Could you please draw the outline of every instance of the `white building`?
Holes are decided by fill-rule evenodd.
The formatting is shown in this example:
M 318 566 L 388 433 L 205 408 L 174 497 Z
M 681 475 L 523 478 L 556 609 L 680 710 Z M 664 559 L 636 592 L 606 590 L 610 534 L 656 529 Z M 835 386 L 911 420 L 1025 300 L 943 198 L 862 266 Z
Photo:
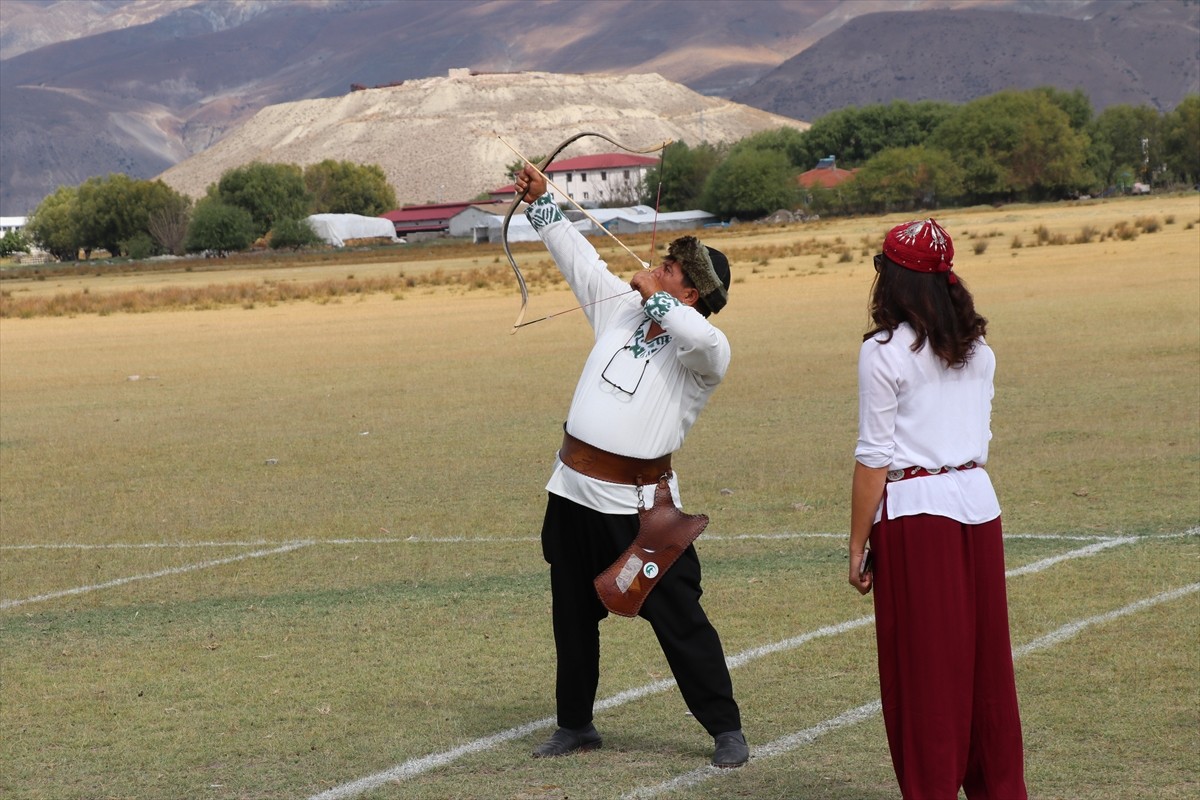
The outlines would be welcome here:
M 10 231 L 20 231 L 27 225 L 27 217 L 23 216 L 0 216 L 0 237 L 4 236 Z
M 545 175 L 562 191 L 551 190 L 557 195 L 564 192 L 582 207 L 594 208 L 603 205 L 636 203 L 640 198 L 648 170 L 659 163 L 659 159 L 629 154 L 611 153 L 572 158 L 550 163 Z
M 589 214 L 606 229 L 615 234 L 650 233 L 657 230 L 672 231 L 696 229 L 718 221 L 714 214 L 701 210 L 656 213 L 654 208 L 642 205 L 623 208 L 606 208 L 589 210 Z M 588 224 L 580 229 L 587 235 L 599 233 L 595 225 L 589 221 L 577 210 L 568 209 L 563 212 L 568 218 L 582 220 Z

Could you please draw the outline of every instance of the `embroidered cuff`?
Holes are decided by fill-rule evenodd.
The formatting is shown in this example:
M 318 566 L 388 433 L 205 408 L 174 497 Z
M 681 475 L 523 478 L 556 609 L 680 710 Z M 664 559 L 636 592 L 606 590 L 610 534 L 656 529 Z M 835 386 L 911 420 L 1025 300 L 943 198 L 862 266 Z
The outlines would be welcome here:
M 525 208 L 525 215 L 535 230 L 539 232 L 551 224 L 566 219 L 554 201 L 551 193 L 547 192 Z
M 682 304 L 679 300 L 668 293 L 664 291 L 659 291 L 647 298 L 644 304 L 644 311 L 647 316 L 656 322 L 661 324 L 667 313 Z

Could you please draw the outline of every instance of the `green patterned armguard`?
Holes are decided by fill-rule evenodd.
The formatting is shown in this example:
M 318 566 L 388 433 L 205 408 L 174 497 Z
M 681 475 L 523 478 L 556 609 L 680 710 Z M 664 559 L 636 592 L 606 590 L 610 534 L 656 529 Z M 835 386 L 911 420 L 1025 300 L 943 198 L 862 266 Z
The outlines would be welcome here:
M 659 291 L 652 295 L 645 301 L 644 308 L 645 314 L 653 320 L 661 324 L 663 319 L 670 310 L 681 305 L 681 301 L 664 291 Z
M 551 193 L 547 192 L 532 203 L 525 210 L 525 215 L 535 230 L 539 232 L 551 224 L 566 219 L 554 201 Z

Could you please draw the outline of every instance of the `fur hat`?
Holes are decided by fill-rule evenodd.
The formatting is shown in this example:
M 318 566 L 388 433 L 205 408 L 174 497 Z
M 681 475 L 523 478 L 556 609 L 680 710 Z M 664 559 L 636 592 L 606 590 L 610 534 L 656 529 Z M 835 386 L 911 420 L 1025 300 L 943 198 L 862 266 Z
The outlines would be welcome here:
M 883 253 L 889 260 L 909 270 L 929 273 L 950 272 L 953 265 L 954 247 L 950 236 L 933 218 L 908 222 L 895 227 L 886 235 L 883 246 Z
M 695 237 L 685 236 L 670 242 L 667 256 L 679 264 L 697 290 L 701 298 L 712 313 L 717 313 L 727 304 L 730 281 L 730 269 L 728 260 L 724 254 L 703 244 Z

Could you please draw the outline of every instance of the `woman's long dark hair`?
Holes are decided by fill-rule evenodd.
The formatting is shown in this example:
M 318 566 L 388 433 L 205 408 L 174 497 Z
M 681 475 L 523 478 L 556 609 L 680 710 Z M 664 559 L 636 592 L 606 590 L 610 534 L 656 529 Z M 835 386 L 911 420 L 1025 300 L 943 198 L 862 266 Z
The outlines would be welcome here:
M 928 342 L 934 353 L 950 367 L 963 367 L 972 355 L 976 341 L 986 334 L 987 320 L 975 311 L 973 297 L 959 277 L 951 284 L 946 273 L 922 273 L 899 266 L 885 256 L 879 256 L 882 266 L 874 282 L 869 308 L 874 327 L 863 336 L 864 341 L 884 332 L 888 334 L 886 341 L 890 341 L 891 335 L 899 324 L 906 322 L 915 330 L 916 338 L 911 350 L 918 351 Z

